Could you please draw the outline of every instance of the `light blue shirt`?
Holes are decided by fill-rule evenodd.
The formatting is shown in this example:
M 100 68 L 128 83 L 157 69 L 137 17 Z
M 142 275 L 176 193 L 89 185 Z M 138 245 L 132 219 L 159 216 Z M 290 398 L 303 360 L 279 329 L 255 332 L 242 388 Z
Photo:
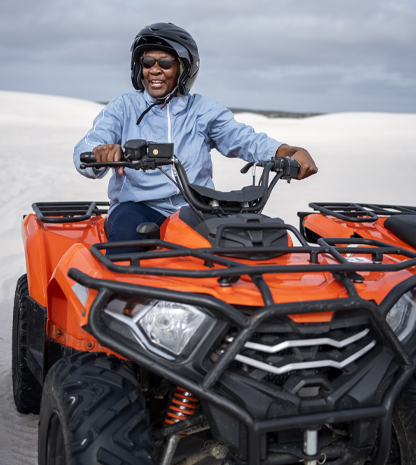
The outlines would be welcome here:
M 114 144 L 124 145 L 127 140 L 136 139 L 158 142 L 173 142 L 174 152 L 184 167 L 191 183 L 214 188 L 212 177 L 212 164 L 210 150 L 214 148 L 226 157 L 237 157 L 249 162 L 272 159 L 281 143 L 269 137 L 264 133 L 256 133 L 252 127 L 236 121 L 231 111 L 220 104 L 197 94 L 174 98 L 166 105 L 156 105 L 146 114 L 140 124 L 136 124 L 138 118 L 151 104 L 157 102 L 145 91 L 136 91 L 120 95 L 111 101 L 97 116 L 92 127 L 85 137 L 76 145 L 74 152 L 74 162 L 77 170 L 88 178 L 103 178 L 110 168 L 100 171 L 89 168 L 84 170 L 80 170 L 80 153 L 92 151 L 97 145 Z M 142 171 L 125 168 L 122 177 L 113 168 L 108 189 L 108 196 L 110 200 L 110 213 L 120 203 L 129 201 L 143 202 L 167 216 L 186 204 L 176 186 L 159 170 Z M 163 167 L 171 176 L 171 166 Z

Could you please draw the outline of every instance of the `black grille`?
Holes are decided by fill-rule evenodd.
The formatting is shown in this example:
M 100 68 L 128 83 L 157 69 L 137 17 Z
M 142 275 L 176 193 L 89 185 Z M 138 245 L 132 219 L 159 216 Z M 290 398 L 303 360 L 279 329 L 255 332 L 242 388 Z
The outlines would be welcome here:
M 361 324 L 346 328 L 338 328 L 340 318 L 334 318 L 334 322 L 330 324 L 296 324 L 288 321 L 281 325 L 282 331 L 265 330 L 268 325 L 268 321 L 260 327 L 261 331 L 254 333 L 250 340 L 235 358 L 232 369 L 244 376 L 260 382 L 270 383 L 274 386 L 301 397 L 313 397 L 319 395 L 323 390 L 328 393 L 338 388 L 342 379 L 352 377 L 359 370 L 363 359 L 368 363 L 368 358 L 379 352 L 377 345 L 377 336 L 371 328 L 371 323 Z M 212 359 L 218 358 L 227 346 L 233 339 L 233 334 L 229 334 Z M 277 328 L 277 319 L 273 318 L 270 322 L 272 327 Z M 279 320 L 284 323 L 284 318 Z

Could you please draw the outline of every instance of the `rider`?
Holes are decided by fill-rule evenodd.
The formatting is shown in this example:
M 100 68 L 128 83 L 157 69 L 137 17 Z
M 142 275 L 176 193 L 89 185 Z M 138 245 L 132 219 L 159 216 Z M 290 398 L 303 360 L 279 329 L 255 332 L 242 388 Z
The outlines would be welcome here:
M 75 146 L 74 163 L 80 173 L 91 178 L 103 178 L 110 168 L 98 170 L 91 168 L 80 170 L 80 153 L 93 151 L 97 162 L 121 161 L 122 146 L 128 139 L 142 139 L 159 142 L 173 142 L 175 153 L 184 167 L 191 183 L 213 188 L 210 150 L 214 148 L 227 157 L 237 157 L 249 162 L 269 159 L 275 155 L 281 157 L 291 156 L 301 165 L 298 178 L 303 179 L 317 172 L 317 168 L 309 153 L 303 148 L 283 144 L 262 133 L 255 133 L 252 127 L 236 121 L 230 111 L 218 103 L 196 94 L 189 94 L 199 71 L 200 63 L 197 45 L 188 32 L 172 23 L 156 23 L 142 29 L 136 37 L 131 48 L 131 78 L 135 91 L 123 94 L 112 100 L 97 116 L 92 127 L 85 137 Z M 184 199 L 175 186 L 158 170 L 140 171 L 121 167 L 113 170 L 108 189 L 110 204 L 108 223 L 108 241 L 140 239 L 135 227 L 144 222 L 153 222 L 161 226 L 166 217 L 185 205 Z

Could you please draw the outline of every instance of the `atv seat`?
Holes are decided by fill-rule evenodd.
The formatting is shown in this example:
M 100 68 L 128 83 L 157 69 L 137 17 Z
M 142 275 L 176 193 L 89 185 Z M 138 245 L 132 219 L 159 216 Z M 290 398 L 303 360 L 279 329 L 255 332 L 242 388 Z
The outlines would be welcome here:
M 402 215 L 394 215 L 390 217 L 386 220 L 384 224 L 386 228 L 392 232 L 398 237 L 405 242 L 410 245 L 414 248 L 416 248 L 416 215 L 412 214 L 406 214 Z
M 239 190 L 229 192 L 225 192 L 217 191 L 213 189 L 207 187 L 194 184 L 190 184 L 190 186 L 196 193 L 205 198 L 219 201 L 220 202 L 238 203 L 252 202 L 262 197 L 264 194 L 265 189 L 264 186 L 246 186 Z

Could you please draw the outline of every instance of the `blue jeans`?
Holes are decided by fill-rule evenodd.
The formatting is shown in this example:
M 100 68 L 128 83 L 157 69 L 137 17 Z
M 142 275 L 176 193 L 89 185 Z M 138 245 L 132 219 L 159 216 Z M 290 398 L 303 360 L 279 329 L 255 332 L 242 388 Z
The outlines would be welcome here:
M 151 222 L 156 223 L 159 227 L 163 223 L 166 217 L 159 212 L 148 206 L 142 203 L 129 202 L 125 202 L 118 205 L 111 213 L 108 219 L 108 229 L 109 233 L 108 238 L 108 242 L 140 240 L 144 237 L 136 232 L 137 227 L 144 222 Z M 106 254 L 111 254 L 135 252 L 140 252 L 144 249 L 137 247 L 127 248 L 107 249 Z

